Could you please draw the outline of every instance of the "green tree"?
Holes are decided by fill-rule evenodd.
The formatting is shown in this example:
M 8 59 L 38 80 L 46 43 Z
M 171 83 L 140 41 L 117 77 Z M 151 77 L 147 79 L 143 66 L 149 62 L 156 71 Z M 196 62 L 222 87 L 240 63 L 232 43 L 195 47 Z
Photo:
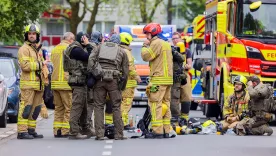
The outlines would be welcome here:
M 26 25 L 33 23 L 37 21 L 41 15 L 41 14 L 49 5 L 49 1 L 51 0 L 35 0 L 37 1 L 31 0 L 0 0 L 0 40 L 4 40 L 9 41 L 14 40 L 19 41 L 23 39 L 23 31 Z
M 183 14 L 183 16 L 187 21 L 191 23 L 196 16 L 200 14 L 204 14 L 203 13 L 205 10 L 205 1 L 207 0 L 183 0 L 183 2 L 181 6 L 181 14 Z
M 65 8 L 64 5 L 60 4 L 52 4 L 50 8 L 46 11 L 47 13 L 55 15 L 60 16 L 69 21 L 70 29 L 71 32 L 75 34 L 77 34 L 77 28 L 79 24 L 83 19 L 84 18 L 87 11 L 86 9 L 87 7 L 87 1 L 85 0 L 66 0 L 67 2 L 70 6 L 70 8 Z M 81 4 L 83 4 L 83 9 L 81 15 L 82 16 L 79 16 L 79 12 L 81 8 Z M 64 10 L 58 13 L 54 11 L 57 9 Z M 70 12 L 71 10 L 71 14 L 66 13 L 69 12 Z

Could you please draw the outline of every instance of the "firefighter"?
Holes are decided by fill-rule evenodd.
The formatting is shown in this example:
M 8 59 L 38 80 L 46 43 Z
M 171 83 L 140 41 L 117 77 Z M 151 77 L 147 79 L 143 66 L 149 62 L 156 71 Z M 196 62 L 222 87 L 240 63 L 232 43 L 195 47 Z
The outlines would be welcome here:
M 247 80 L 245 76 L 239 75 L 234 78 L 234 93 L 228 97 L 228 99 L 223 108 L 224 118 L 224 119 L 226 119 L 221 122 L 223 126 L 223 131 L 227 131 L 227 129 L 230 129 L 235 127 L 237 123 L 245 117 L 248 112 L 248 106 L 249 98 L 249 94 L 245 91 L 246 87 Z
M 152 118 L 151 123 L 153 132 L 145 135 L 145 138 L 169 138 L 170 127 L 171 113 L 170 109 L 171 87 L 173 83 L 173 69 L 172 51 L 171 47 L 169 43 L 157 37 L 158 34 L 162 32 L 160 24 L 156 23 L 150 23 L 143 28 L 143 32 L 146 34 L 147 38 L 143 45 L 141 56 L 143 60 L 150 63 L 150 82 L 146 90 L 149 100 L 149 105 L 151 110 Z M 162 103 L 168 106 L 167 112 L 162 117 Z
M 182 79 L 186 79 L 186 74 L 184 74 L 183 65 L 184 60 L 184 56 L 180 53 L 182 53 L 186 50 L 184 50 L 185 47 L 183 42 L 176 43 L 178 44 L 179 50 L 178 52 L 175 46 L 172 51 L 173 57 L 173 85 L 171 91 L 171 110 L 172 118 L 171 120 L 174 125 L 176 126 L 180 125 L 178 124 L 180 117 L 180 109 L 179 105 L 180 101 L 180 97 L 181 83 Z
M 87 121 L 87 83 L 87 64 L 89 56 L 92 50 L 92 46 L 89 43 L 88 38 L 81 32 L 79 32 L 76 37 L 76 41 L 75 41 L 68 46 L 64 53 L 64 71 L 69 73 L 68 83 L 73 90 L 72 97 L 72 107 L 71 107 L 69 123 L 70 124 L 69 139 L 84 139 L 89 138 L 92 134 L 91 130 L 89 129 L 89 125 Z M 82 132 L 87 132 L 87 136 L 80 132 L 82 129 Z M 87 51 L 84 50 L 86 47 Z
M 137 74 L 136 69 L 134 63 L 134 58 L 132 55 L 131 49 L 129 46 L 133 39 L 131 35 L 129 33 L 123 32 L 124 33 L 120 33 L 120 38 L 121 40 L 120 47 L 122 47 L 126 53 L 128 57 L 129 65 L 129 73 L 126 88 L 122 93 L 122 102 L 121 107 L 122 117 L 124 124 L 124 129 L 127 130 L 131 129 L 130 125 L 128 123 L 128 114 L 132 106 L 132 104 L 134 96 L 134 92 L 136 85 L 137 87 L 137 82 L 140 83 L 141 81 L 140 76 Z
M 116 34 L 111 36 L 109 41 L 102 44 L 99 49 L 94 49 L 89 59 L 88 68 L 88 72 L 92 73 L 92 75 L 96 78 L 96 82 L 94 86 L 94 99 L 95 107 L 94 105 L 95 122 L 96 140 L 104 140 L 104 108 L 107 94 L 108 94 L 112 103 L 112 108 L 115 131 L 114 140 L 122 140 L 126 139 L 123 133 L 123 123 L 120 110 L 122 97 L 121 90 L 125 89 L 128 76 L 128 67 L 129 65 L 127 55 L 121 47 L 119 47 L 120 41 L 120 36 Z
M 189 114 L 191 103 L 192 98 L 192 94 L 191 78 L 188 72 L 191 69 L 192 65 L 192 56 L 191 51 L 187 48 L 186 48 L 184 53 L 183 54 L 185 58 L 184 61 L 183 66 L 184 64 L 184 72 L 186 75 L 186 84 L 184 83 L 181 84 L 180 94 L 181 110 L 181 119 L 183 123 L 189 119 Z M 172 38 L 173 44 L 176 45 L 180 42 L 184 42 L 181 40 L 181 36 L 178 32 L 174 32 Z
M 271 127 L 269 127 L 268 122 L 273 121 L 275 121 L 275 116 L 276 106 L 275 102 L 273 98 L 274 91 L 272 87 L 268 84 L 263 84 L 258 77 L 254 75 L 254 76 L 249 77 L 249 80 L 247 84 L 248 86 L 248 92 L 250 97 L 250 101 L 248 105 L 249 109 L 249 113 L 248 114 L 249 118 L 245 118 L 237 124 L 237 125 L 234 130 L 234 132 L 238 135 L 262 135 L 266 134 L 270 136 L 271 134 L 272 136 L 273 131 Z
M 25 41 L 23 46 L 19 49 L 18 54 L 18 58 L 20 67 L 22 72 L 20 79 L 20 85 L 21 95 L 17 126 L 18 134 L 17 139 L 24 139 L 43 138 L 43 135 L 37 134 L 35 130 L 36 126 L 36 119 L 40 113 L 43 101 L 43 88 L 45 84 L 50 83 L 44 78 L 48 77 L 48 70 L 46 66 L 49 61 L 44 61 L 42 54 L 41 48 L 42 44 L 39 44 L 40 39 L 40 31 L 38 27 L 33 24 L 29 24 L 25 29 L 24 35 Z
M 72 104 L 72 90 L 70 86 L 68 84 L 68 77 L 69 73 L 68 72 L 64 72 L 63 65 L 63 53 L 69 45 L 75 41 L 75 37 L 73 33 L 69 32 L 67 32 L 63 35 L 63 39 L 60 44 L 59 44 L 52 50 L 51 55 L 51 60 L 53 64 L 54 68 L 53 72 L 52 77 L 51 87 L 53 91 L 55 107 L 54 118 L 53 129 L 54 127 L 54 136 L 58 138 L 63 137 L 68 137 L 69 133 L 69 127 L 70 129 L 69 122 L 70 112 Z

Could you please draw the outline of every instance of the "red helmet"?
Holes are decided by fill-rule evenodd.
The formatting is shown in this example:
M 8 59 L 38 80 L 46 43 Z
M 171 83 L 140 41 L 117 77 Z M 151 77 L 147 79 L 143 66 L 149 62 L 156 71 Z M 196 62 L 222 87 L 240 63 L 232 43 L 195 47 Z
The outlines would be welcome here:
M 146 35 L 146 33 L 150 33 L 152 35 L 156 35 L 162 32 L 162 28 L 161 28 L 160 24 L 156 23 L 151 23 L 147 24 L 143 29 L 143 31 Z

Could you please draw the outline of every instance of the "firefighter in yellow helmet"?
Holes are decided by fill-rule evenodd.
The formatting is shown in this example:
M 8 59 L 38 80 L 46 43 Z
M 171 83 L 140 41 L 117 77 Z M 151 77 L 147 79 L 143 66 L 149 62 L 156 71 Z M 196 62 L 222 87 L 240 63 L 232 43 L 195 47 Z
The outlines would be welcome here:
M 223 109 L 224 120 L 222 121 L 223 127 L 223 131 L 225 131 L 230 128 L 230 129 L 235 127 L 239 121 L 240 121 L 245 117 L 248 112 L 248 103 L 250 98 L 249 94 L 245 91 L 246 88 L 247 78 L 241 75 L 237 76 L 236 76 L 234 80 L 234 93 L 227 98 L 227 101 L 224 106 Z
M 69 127 L 70 129 L 69 122 L 70 112 L 72 104 L 72 90 L 70 86 L 68 84 L 68 78 L 69 74 L 68 72 L 64 72 L 63 63 L 63 53 L 69 45 L 75 41 L 75 37 L 73 33 L 69 32 L 66 32 L 63 36 L 63 38 L 60 44 L 59 44 L 52 50 L 51 55 L 51 60 L 53 64 L 53 71 L 52 78 L 51 87 L 53 91 L 55 107 L 54 118 L 53 129 L 54 127 L 54 136 L 59 138 L 60 137 L 67 137 L 69 134 Z
M 180 96 L 181 108 L 181 116 L 180 116 L 182 124 L 186 124 L 189 119 L 190 105 L 191 107 L 192 93 L 191 78 L 188 72 L 192 67 L 192 54 L 189 48 L 185 48 L 185 51 L 182 53 L 185 58 L 184 59 L 183 65 L 185 76 L 186 74 L 186 79 L 185 83 L 183 82 L 181 82 Z M 181 36 L 178 32 L 174 32 L 172 38 L 173 44 L 176 45 L 180 42 L 184 42 L 181 40 Z
M 141 55 L 143 60 L 150 63 L 150 82 L 147 88 L 147 94 L 148 94 L 150 110 L 152 115 L 151 125 L 152 125 L 153 132 L 145 135 L 145 138 L 169 138 L 171 113 L 170 109 L 171 87 L 173 83 L 173 75 L 172 50 L 170 44 L 156 36 L 163 32 L 162 31 L 160 24 L 156 23 L 151 23 L 146 25 L 143 29 L 143 31 L 146 35 L 148 40 L 144 42 Z M 165 103 L 169 108 L 163 117 L 162 115 L 162 103 Z
M 20 87 L 21 93 L 20 106 L 19 108 L 17 128 L 18 134 L 17 139 L 24 139 L 43 138 L 43 135 L 37 134 L 35 130 L 36 126 L 36 119 L 40 113 L 43 101 L 43 85 L 49 83 L 44 77 L 48 77 L 47 67 L 43 68 L 47 65 L 48 61 L 44 61 L 42 54 L 41 46 L 42 46 L 39 42 L 40 32 L 39 28 L 33 24 L 29 24 L 25 29 L 24 35 L 25 39 L 24 45 L 19 49 L 18 54 L 18 58 L 20 67 L 22 72 L 20 79 Z
M 126 88 L 122 93 L 122 100 L 121 107 L 122 117 L 124 124 L 124 128 L 125 130 L 129 130 L 131 128 L 129 124 L 128 123 L 128 113 L 130 110 L 131 109 L 134 96 L 134 92 L 135 88 L 137 85 L 137 81 L 140 82 L 141 82 L 140 76 L 137 74 L 136 69 L 134 63 L 134 58 L 132 55 L 131 49 L 129 46 L 133 39 L 131 35 L 129 33 L 123 32 L 124 33 L 120 33 L 120 38 L 121 42 L 120 45 L 126 53 L 128 57 L 129 63 L 129 73 Z

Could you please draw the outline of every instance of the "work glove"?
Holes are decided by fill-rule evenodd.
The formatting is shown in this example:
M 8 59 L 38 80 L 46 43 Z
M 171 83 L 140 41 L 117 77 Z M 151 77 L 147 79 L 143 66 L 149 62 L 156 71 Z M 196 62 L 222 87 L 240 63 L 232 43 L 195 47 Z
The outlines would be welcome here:
M 41 109 L 40 116 L 45 119 L 49 118 L 48 117 L 48 111 L 45 105 L 46 104 L 43 104 Z

